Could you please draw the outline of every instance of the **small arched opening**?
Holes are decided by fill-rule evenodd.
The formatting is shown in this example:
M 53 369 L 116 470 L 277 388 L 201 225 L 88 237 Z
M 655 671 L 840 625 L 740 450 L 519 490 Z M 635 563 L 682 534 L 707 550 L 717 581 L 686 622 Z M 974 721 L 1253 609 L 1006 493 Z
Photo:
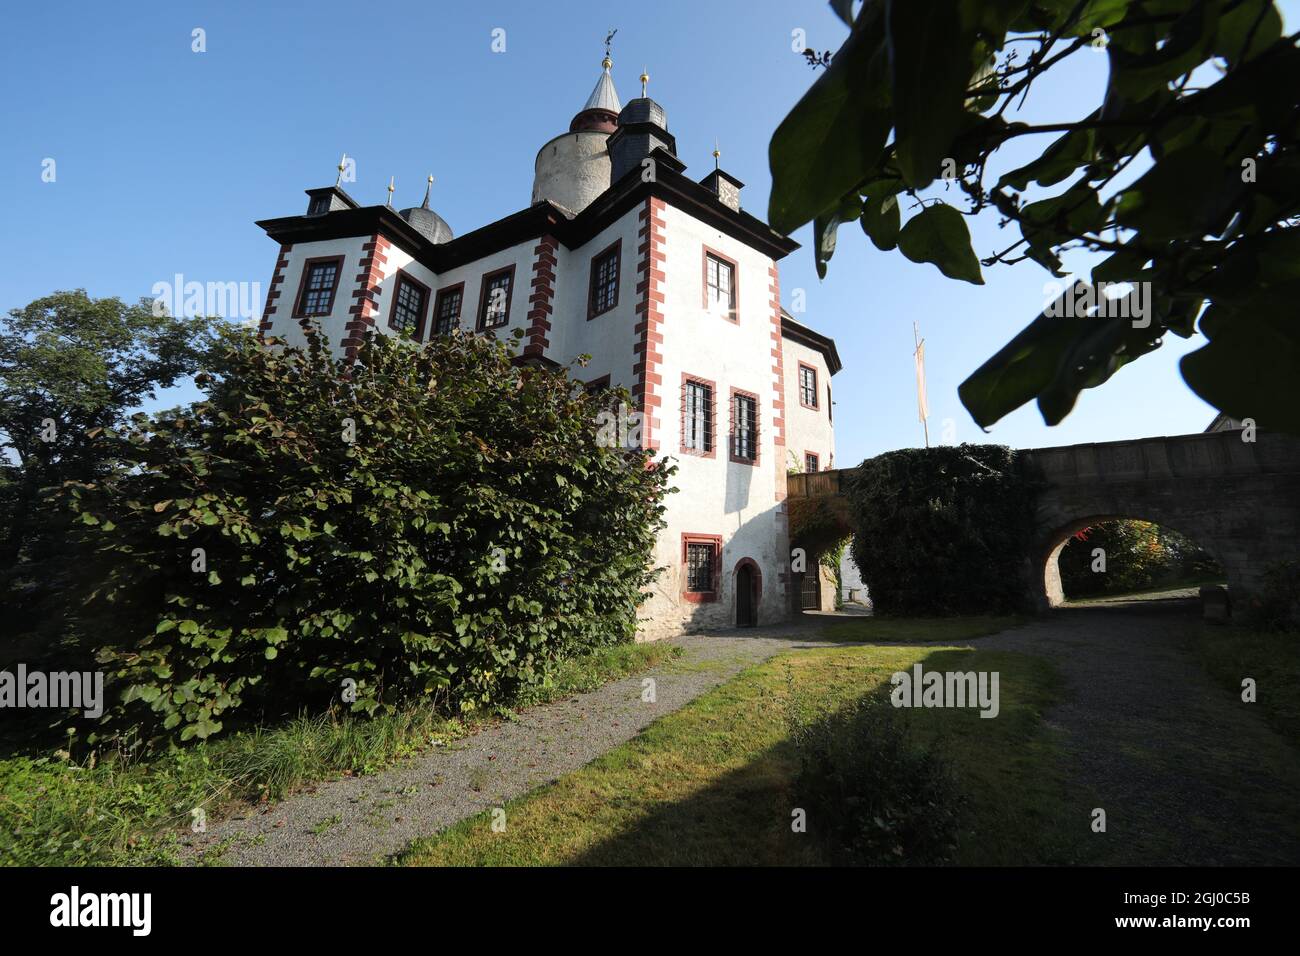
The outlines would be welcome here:
M 750 558 L 742 558 L 737 563 L 733 572 L 733 592 L 735 596 L 735 626 L 743 628 L 757 626 L 759 607 L 762 595 L 762 573 L 756 562 Z

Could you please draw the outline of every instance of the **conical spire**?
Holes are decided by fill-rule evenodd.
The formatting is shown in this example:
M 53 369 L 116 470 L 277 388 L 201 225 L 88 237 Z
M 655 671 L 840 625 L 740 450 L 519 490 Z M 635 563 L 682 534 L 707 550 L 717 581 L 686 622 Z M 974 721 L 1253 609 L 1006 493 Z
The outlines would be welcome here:
M 612 61 L 607 55 L 602 62 L 602 72 L 592 92 L 582 110 L 600 109 L 616 114 L 620 112 L 622 107 L 611 74 Z
M 569 131 L 590 130 L 611 133 L 617 126 L 617 117 L 622 108 L 611 74 L 613 62 L 607 50 L 602 62 L 602 71 L 592 92 L 582 109 L 573 117 Z

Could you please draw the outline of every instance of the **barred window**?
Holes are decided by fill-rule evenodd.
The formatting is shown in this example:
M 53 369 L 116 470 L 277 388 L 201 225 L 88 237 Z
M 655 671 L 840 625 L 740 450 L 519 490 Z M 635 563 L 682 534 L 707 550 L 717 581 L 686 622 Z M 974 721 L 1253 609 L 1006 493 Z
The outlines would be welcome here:
M 716 546 L 709 542 L 687 542 L 687 591 L 695 593 L 706 593 L 714 591 L 714 581 Z
M 434 334 L 448 334 L 459 326 L 463 297 L 463 284 L 439 291 L 436 303 L 434 329 Z
M 616 246 L 592 260 L 589 317 L 594 317 L 613 308 L 617 304 L 619 289 L 620 248 Z
M 810 474 L 815 473 L 819 471 L 819 456 L 812 453 L 805 453 L 805 471 Z
M 818 404 L 817 373 L 815 368 L 800 364 L 799 369 L 799 383 L 801 404 L 807 407 L 816 408 Z
M 299 316 L 314 316 L 327 315 L 331 312 L 339 276 L 341 260 L 336 259 L 310 264 L 307 268 L 306 280 L 303 284 L 298 310 Z
M 734 265 L 710 253 L 706 253 L 706 307 L 708 311 L 730 315 L 735 311 L 735 280 Z
M 507 325 L 514 269 L 512 268 L 484 275 L 481 297 L 478 326 L 480 330 L 500 327 Z
M 423 331 L 424 314 L 427 301 L 427 290 L 404 276 L 399 275 L 392 313 L 389 324 L 391 328 L 418 339 Z
M 706 454 L 713 450 L 714 436 L 714 403 L 713 388 L 706 383 L 688 380 L 685 385 L 683 435 L 683 448 Z
M 757 459 L 757 403 L 754 398 L 737 393 L 733 398 L 733 417 L 732 454 L 735 459 L 751 462 Z

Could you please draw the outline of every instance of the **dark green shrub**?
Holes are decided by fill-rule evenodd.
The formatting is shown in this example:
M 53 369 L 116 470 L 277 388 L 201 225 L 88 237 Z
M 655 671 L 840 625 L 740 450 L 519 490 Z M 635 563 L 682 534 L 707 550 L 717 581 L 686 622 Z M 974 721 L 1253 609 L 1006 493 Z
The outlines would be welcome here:
M 869 588 L 877 612 L 906 614 L 1003 613 L 1020 609 L 1027 601 L 1026 568 L 1032 530 L 1033 485 L 1020 472 L 1015 451 L 1004 446 L 966 444 L 889 452 L 865 461 L 850 481 L 847 493 L 855 527 L 851 554 Z
M 963 804 L 953 772 L 937 750 L 914 742 L 904 720 L 887 701 L 870 695 L 833 714 L 825 714 L 808 721 L 796 721 L 791 732 L 801 763 L 796 782 L 796 799 L 809 813 L 809 832 L 825 840 L 838 863 L 858 865 L 923 865 L 947 862 L 955 852 Z
M 182 740 L 216 734 L 229 721 L 262 720 L 341 702 L 370 715 L 418 697 L 461 712 L 495 706 L 544 678 L 558 661 L 580 650 L 632 639 L 669 473 L 640 450 L 606 447 L 596 438 L 602 404 L 562 371 L 517 367 L 504 343 L 470 335 L 438 336 L 424 348 L 383 336 L 367 338 L 354 365 L 332 358 L 313 335 L 308 349 L 266 348 L 242 334 L 232 338 L 212 373 L 198 378 L 209 397 L 190 408 L 144 419 L 118 441 L 123 467 L 104 480 L 69 488 L 82 542 L 80 636 L 107 670 L 111 708 L 96 731 L 170 733 Z
M 1254 625 L 1270 631 L 1300 631 L 1300 561 L 1280 561 L 1265 570 L 1262 587 L 1248 609 L 1247 616 Z

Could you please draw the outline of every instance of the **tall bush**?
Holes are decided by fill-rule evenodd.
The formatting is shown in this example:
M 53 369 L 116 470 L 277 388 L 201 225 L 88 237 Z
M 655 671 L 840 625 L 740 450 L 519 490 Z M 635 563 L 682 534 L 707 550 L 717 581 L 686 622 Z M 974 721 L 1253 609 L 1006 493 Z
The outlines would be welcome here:
M 996 613 L 1018 610 L 1026 601 L 1026 557 L 1032 532 L 1032 483 L 1020 472 L 1015 451 L 1004 446 L 966 444 L 889 452 L 865 461 L 851 480 L 847 493 L 855 527 L 851 553 L 871 591 L 875 609 L 885 613 Z
M 470 335 L 439 336 L 424 347 L 382 336 L 367 337 L 354 364 L 334 359 L 313 333 L 306 349 L 266 348 L 249 335 L 233 335 L 211 371 L 198 378 L 208 397 L 191 408 L 144 419 L 115 439 L 124 466 L 105 479 L 68 487 L 86 557 L 79 573 L 83 642 L 107 670 L 114 696 L 98 734 L 142 729 L 183 739 L 214 735 L 232 720 L 262 719 L 335 702 L 370 715 L 416 696 L 465 711 L 495 705 L 543 678 L 556 661 L 581 649 L 633 638 L 669 471 L 640 450 L 609 446 L 598 439 L 602 406 L 618 397 L 591 397 L 562 370 L 515 366 L 505 343 Z

